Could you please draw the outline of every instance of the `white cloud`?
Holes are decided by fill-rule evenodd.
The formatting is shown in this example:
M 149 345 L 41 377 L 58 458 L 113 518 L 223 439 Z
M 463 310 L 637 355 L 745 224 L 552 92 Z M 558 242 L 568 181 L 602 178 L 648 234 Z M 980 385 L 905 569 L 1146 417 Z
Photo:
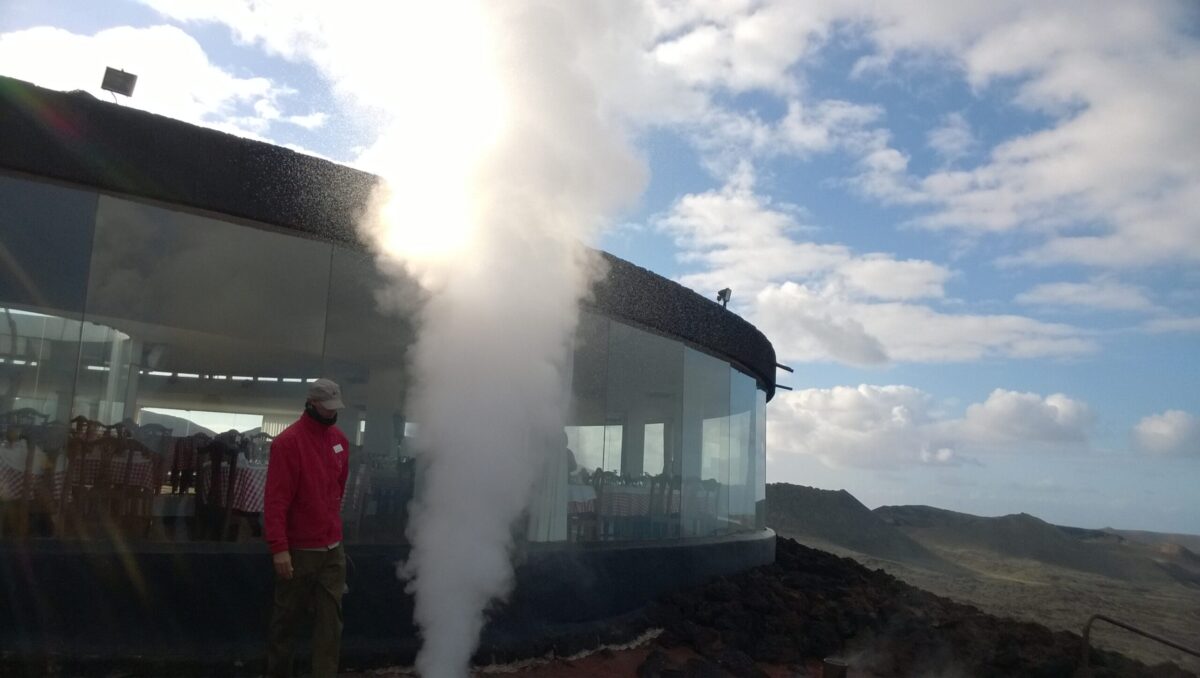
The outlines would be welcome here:
M 261 138 L 268 130 L 271 122 L 279 118 L 281 101 L 296 92 L 266 78 L 236 76 L 213 64 L 199 43 L 177 27 L 163 25 L 141 28 L 123 26 L 100 31 L 94 35 L 82 35 L 51 27 L 36 27 L 0 35 L 0 63 L 5 63 L 6 75 L 26 80 L 47 88 L 63 90 L 83 90 L 102 100 L 109 100 L 111 95 L 99 87 L 105 65 L 121 68 L 138 76 L 133 97 L 119 99 L 122 104 L 192 123 L 252 138 Z
M 781 358 L 791 361 L 838 361 L 862 366 L 894 361 L 913 362 L 959 362 L 991 357 L 1068 357 L 1089 353 L 1097 347 L 1073 327 L 1012 315 L 949 314 L 912 302 L 943 297 L 950 269 L 926 260 L 898 260 L 881 252 L 858 255 L 844 245 L 807 242 L 795 208 L 775 204 L 754 191 L 754 173 L 746 163 L 722 189 L 684 196 L 656 224 L 675 239 L 681 261 L 697 270 L 681 277 L 682 284 L 705 293 L 730 286 L 734 291 L 734 306 L 771 337 Z
M 1084 283 L 1050 283 L 1038 285 L 1016 297 L 1018 303 L 1030 305 L 1069 307 L 1077 306 L 1116 311 L 1151 311 L 1155 309 L 1155 305 L 1140 288 L 1110 280 L 1097 279 Z
M 981 233 L 1021 230 L 1035 233 L 1035 242 L 1006 260 L 1023 263 L 1077 262 L 1099 267 L 1145 266 L 1164 261 L 1195 262 L 1200 255 L 1200 160 L 1200 137 L 1191 132 L 1200 110 L 1193 83 L 1200 81 L 1200 48 L 1183 29 L 1194 16 L 1183 2 L 1077 4 L 933 2 L 920 13 L 889 3 L 759 1 L 682 3 L 632 0 L 587 10 L 605 16 L 596 25 L 614 27 L 597 45 L 580 49 L 579 66 L 595 76 L 601 99 L 597 104 L 645 124 L 684 128 L 718 173 L 730 173 L 741 159 L 785 153 L 801 156 L 841 149 L 856 155 L 861 170 L 854 183 L 870 196 L 926 209 L 916 221 L 929 228 Z M 969 149 L 984 151 L 986 160 L 974 166 L 913 175 L 909 155 L 880 124 L 882 109 L 859 102 L 813 99 L 805 81 L 806 64 L 819 62 L 829 42 L 850 36 L 874 50 L 854 68 L 858 77 L 871 78 L 900 62 L 947 64 L 980 94 L 1000 81 L 1015 88 L 1011 103 L 1048 118 L 1049 124 L 981 149 L 966 113 L 951 113 L 929 134 L 928 143 L 948 160 L 961 160 Z M 386 21 L 363 21 L 373 10 L 365 4 L 334 9 L 321 3 L 143 0 L 179 21 L 212 21 L 227 24 L 238 39 L 288 58 L 312 61 L 348 100 L 368 106 L 389 79 L 386 59 L 380 59 L 373 46 L 395 40 L 394 25 L 419 23 L 422 10 L 412 5 Z M 787 113 L 774 121 L 716 104 L 726 93 L 767 92 L 787 103 Z
M 655 57 L 662 63 L 674 69 L 681 78 L 695 85 L 741 91 L 760 89 L 781 93 L 795 92 L 798 86 L 788 71 L 796 61 L 821 45 L 830 28 L 830 15 L 820 3 L 775 2 L 771 3 L 732 3 L 722 8 L 703 8 L 696 11 L 659 10 L 655 16 L 661 23 L 658 30 L 670 32 L 654 48 Z M 656 3 L 660 9 L 665 3 Z
M 996 389 L 985 402 L 970 405 L 962 418 L 951 418 L 938 410 L 932 397 L 922 390 L 902 385 L 860 385 L 796 391 L 777 395 L 768 411 L 770 453 L 774 462 L 790 455 L 811 455 L 830 467 L 895 467 L 915 465 L 953 465 L 976 462 L 979 455 L 1006 453 L 1042 453 L 1058 449 L 1086 450 L 1092 417 L 1086 404 L 1060 394 L 1045 397 Z
M 1162 413 L 1148 416 L 1139 421 L 1133 428 L 1133 439 L 1135 448 L 1144 453 L 1165 456 L 1200 456 L 1200 418 L 1180 410 L 1168 410 Z
M 925 298 L 940 298 L 944 296 L 944 284 L 952 273 L 946 268 L 925 260 L 897 260 L 885 254 L 869 254 L 841 264 L 837 272 L 850 289 L 867 297 L 886 300 L 907 300 Z
M 323 112 L 316 112 L 305 115 L 294 115 L 286 117 L 284 120 L 289 123 L 303 128 L 309 130 L 314 130 L 324 126 L 328 118 L 327 114 Z
M 1042 234 L 1046 240 L 1011 260 L 1031 263 L 1076 262 L 1103 267 L 1143 266 L 1166 261 L 1186 262 L 1200 260 L 1200 223 L 1193 218 L 1200 206 L 1200 141 L 1193 131 L 1200 107 L 1194 83 L 1200 80 L 1200 48 L 1181 29 L 1189 15 L 1182 2 L 1094 5 L 1021 3 L 989 8 L 974 5 L 905 12 L 881 5 L 867 22 L 867 33 L 880 49 L 874 66 L 890 63 L 901 55 L 934 53 L 955 60 L 973 86 L 982 90 L 998 79 L 1018 83 L 1016 104 L 1053 118 L 1050 126 L 1007 140 L 993 148 L 987 161 L 968 171 L 940 171 L 916 180 L 917 198 L 935 208 L 920 221 L 926 226 L 979 232 L 1026 229 Z M 912 179 L 897 162 L 886 175 L 902 187 Z M 880 171 L 863 174 L 872 184 L 881 184 Z
M 739 172 L 722 189 L 680 197 L 667 214 L 658 220 L 657 226 L 673 237 L 683 260 L 700 268 L 700 272 L 683 276 L 681 282 L 691 288 L 703 291 L 730 287 L 740 296 L 750 298 L 770 280 L 791 277 L 805 277 L 833 269 L 851 259 L 850 251 L 842 245 L 824 245 L 801 241 L 791 236 L 805 230 L 797 221 L 797 208 L 784 204 L 776 204 L 753 191 L 754 175 L 748 164 L 743 164 Z
M 1024 443 L 1083 443 L 1093 418 L 1088 405 L 1061 394 L 1053 394 L 1043 398 L 1037 394 L 995 389 L 986 401 L 969 406 L 962 421 L 950 423 L 959 436 L 980 444 L 1001 445 L 1018 445 Z
M 941 126 L 930 131 L 927 136 L 928 144 L 934 150 L 947 162 L 952 162 L 964 156 L 973 149 L 977 142 L 966 119 L 962 113 L 955 112 L 946 115 Z
M 908 303 L 874 303 L 853 299 L 832 285 L 819 288 L 790 282 L 766 287 L 758 296 L 749 318 L 772 339 L 781 359 L 793 361 L 840 361 L 855 364 L 869 364 L 883 360 L 871 351 L 851 350 L 855 347 L 878 346 L 888 360 L 899 362 L 963 362 L 995 357 L 1026 358 L 1080 356 L 1096 351 L 1096 344 L 1069 325 L 1041 322 L 1021 316 L 942 313 L 930 307 Z M 810 328 L 817 318 L 826 327 L 842 329 L 841 335 L 830 336 L 826 342 Z
M 1154 333 L 1183 332 L 1200 332 L 1200 317 L 1167 317 L 1156 319 L 1149 321 L 1143 326 L 1145 330 Z

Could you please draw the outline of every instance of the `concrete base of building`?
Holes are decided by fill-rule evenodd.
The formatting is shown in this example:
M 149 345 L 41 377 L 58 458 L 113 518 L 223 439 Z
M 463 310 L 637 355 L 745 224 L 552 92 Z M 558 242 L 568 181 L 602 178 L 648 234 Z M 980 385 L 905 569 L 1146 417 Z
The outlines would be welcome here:
M 0 544 L 0 667 L 5 675 L 104 674 L 119 670 L 150 674 L 243 675 L 261 671 L 274 582 L 269 557 L 261 544 L 181 544 L 139 545 L 135 552 L 111 543 L 32 542 Z M 625 642 L 645 628 L 638 611 L 659 595 L 774 561 L 775 535 L 771 529 L 717 538 L 593 544 L 527 544 L 519 552 L 514 594 L 491 614 L 475 659 L 480 663 L 499 663 L 546 654 L 569 655 L 599 644 Z M 396 565 L 408 556 L 407 546 L 349 545 L 348 592 L 344 599 L 343 667 L 362 668 L 411 665 L 420 644 L 412 621 L 413 599 L 396 575 Z

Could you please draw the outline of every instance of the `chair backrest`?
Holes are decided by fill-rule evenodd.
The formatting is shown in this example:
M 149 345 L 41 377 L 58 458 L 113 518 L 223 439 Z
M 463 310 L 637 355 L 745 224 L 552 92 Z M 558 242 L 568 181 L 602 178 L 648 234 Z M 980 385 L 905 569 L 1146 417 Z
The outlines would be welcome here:
M 112 471 L 114 458 L 119 454 L 121 440 L 110 430 L 96 438 L 88 438 L 93 428 L 89 425 L 80 427 L 83 432 L 79 435 L 73 435 L 68 439 L 67 450 L 67 469 L 66 486 L 62 494 L 62 501 L 64 509 L 70 504 L 81 499 L 86 495 L 93 495 L 107 491 L 113 486 Z
M 218 436 L 199 451 L 199 455 L 209 463 L 209 479 L 206 496 L 202 500 L 210 506 L 226 506 L 232 496 L 238 459 L 238 449 L 228 444 L 229 437 Z M 226 485 L 221 486 L 220 479 L 222 468 L 226 470 Z
M 173 444 L 172 429 L 161 425 L 152 423 L 141 426 L 137 429 L 134 437 L 148 448 L 153 449 L 166 454 Z
M 248 442 L 248 451 L 247 455 L 249 460 L 260 463 L 266 463 L 269 459 L 270 447 L 275 437 L 263 431 L 259 431 L 249 437 Z
M 212 438 L 202 431 L 180 439 L 176 442 L 174 452 L 172 456 L 170 480 L 173 494 L 186 494 L 196 486 L 196 474 L 204 458 L 202 452 L 212 441 Z
M 678 507 L 680 488 L 680 480 L 679 476 L 667 473 L 663 473 L 651 478 L 650 511 L 651 515 L 667 516 L 678 512 Z
M 160 491 L 162 480 L 163 453 L 151 448 L 135 438 L 118 439 L 117 457 L 125 461 L 118 477 L 112 478 L 112 484 L 126 491 L 150 490 L 153 495 Z M 142 473 L 149 473 L 144 482 L 142 479 Z M 149 466 L 144 471 L 140 467 L 144 465 Z

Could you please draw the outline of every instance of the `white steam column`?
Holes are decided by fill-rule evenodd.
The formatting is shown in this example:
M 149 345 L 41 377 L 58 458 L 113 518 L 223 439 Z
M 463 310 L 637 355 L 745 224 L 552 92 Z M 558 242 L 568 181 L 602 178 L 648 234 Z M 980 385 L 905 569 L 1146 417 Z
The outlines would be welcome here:
M 415 618 L 424 639 L 416 667 L 424 678 L 465 677 L 490 604 L 505 597 L 512 587 L 512 527 L 529 502 L 532 487 L 549 454 L 560 454 L 565 407 L 562 385 L 579 303 L 597 273 L 582 243 L 590 241 L 608 218 L 639 195 L 647 174 L 615 121 L 608 119 L 588 71 L 604 34 L 596 29 L 589 3 L 526 2 L 430 4 L 421 20 L 399 27 L 394 83 L 398 93 L 379 143 L 364 161 L 387 180 L 362 226 L 384 263 L 402 262 L 430 293 L 418 316 L 418 334 L 410 359 L 409 416 L 420 425 L 423 468 L 408 530 L 413 552 L 402 570 L 416 596 Z

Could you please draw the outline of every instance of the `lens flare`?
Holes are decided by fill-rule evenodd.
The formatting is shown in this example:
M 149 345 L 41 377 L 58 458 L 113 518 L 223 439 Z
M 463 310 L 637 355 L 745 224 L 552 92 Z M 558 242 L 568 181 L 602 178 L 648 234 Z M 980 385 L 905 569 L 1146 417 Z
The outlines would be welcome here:
M 481 168 L 504 134 L 509 107 L 494 57 L 494 31 L 478 2 L 464 1 L 410 5 L 398 27 L 380 86 L 390 90 L 375 103 L 383 109 L 379 140 L 360 159 L 360 163 L 385 179 L 376 197 L 374 240 L 386 255 L 409 263 L 422 274 L 450 265 L 473 242 L 481 217 L 477 196 Z

